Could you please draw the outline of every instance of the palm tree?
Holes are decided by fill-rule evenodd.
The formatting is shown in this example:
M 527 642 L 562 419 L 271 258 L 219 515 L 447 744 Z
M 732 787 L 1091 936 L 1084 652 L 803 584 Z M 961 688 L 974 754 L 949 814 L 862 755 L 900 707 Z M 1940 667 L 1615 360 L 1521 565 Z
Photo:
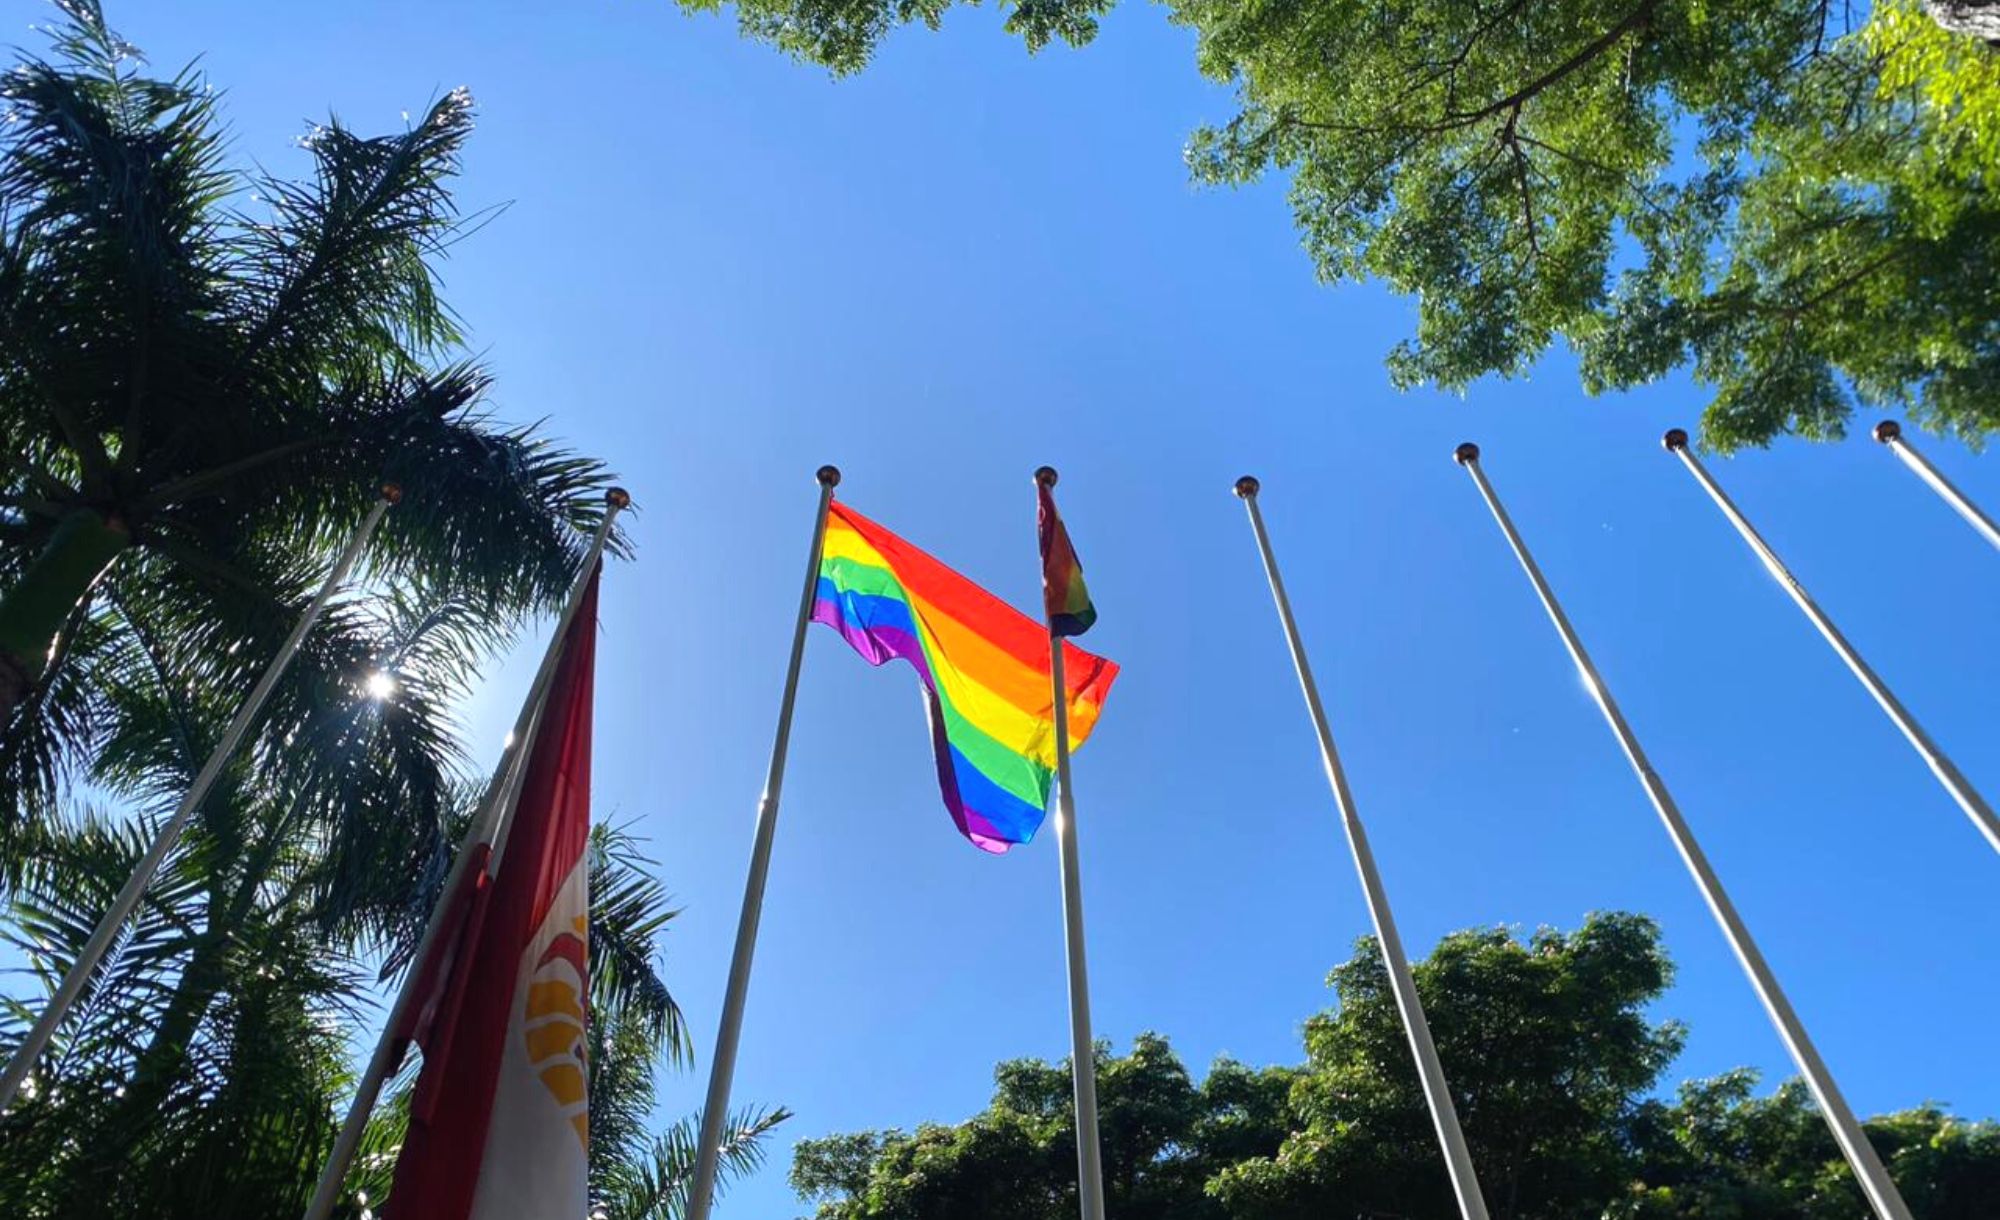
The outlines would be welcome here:
M 462 228 L 446 189 L 471 120 L 469 99 L 453 92 L 401 135 L 362 140 L 334 123 L 312 131 L 313 179 L 294 184 L 225 167 L 213 98 L 197 75 L 149 79 L 92 0 L 61 0 L 53 63 L 28 57 L 0 91 L 0 481 L 0 893 L 12 901 L 0 931 L 36 992 L 51 990 L 385 479 L 406 489 L 370 554 L 361 592 L 333 605 L 274 692 L 265 713 L 37 1065 L 31 1088 L 0 1121 L 0 1193 L 11 1216 L 268 1216 L 302 1208 L 333 1134 L 335 1105 L 353 1086 L 350 1042 L 375 1020 L 370 986 L 397 975 L 445 876 L 473 791 L 451 717 L 478 669 L 522 617 L 553 606 L 569 586 L 609 478 L 600 466 L 481 415 L 484 375 L 451 356 L 461 337 L 435 292 L 432 265 Z M 592 844 L 593 1194 L 619 1220 L 678 1216 L 690 1174 L 689 1124 L 650 1133 L 654 1068 L 686 1061 L 688 1038 L 652 946 L 673 913 L 629 836 L 600 828 Z M 356 1181 L 378 1193 L 401 1133 L 393 1102 L 373 1123 Z M 783 1110 L 740 1114 L 727 1153 L 732 1168 L 752 1166 Z M 41 1007 L 33 997 L 0 1001 L 0 1051 Z M 393 674 L 388 698 L 362 678 Z
M 332 1104 L 348 1083 L 346 1032 L 366 1015 L 366 962 L 391 958 L 437 889 L 473 791 L 451 720 L 483 657 L 504 639 L 487 619 L 452 600 L 427 601 L 397 589 L 333 606 L 275 697 L 265 727 L 217 787 L 37 1065 L 33 1093 L 0 1120 L 0 1195 L 22 1216 L 260 1214 L 310 1184 L 332 1134 Z M 127 807 L 131 817 L 67 806 L 23 829 L 4 934 L 45 996 L 75 960 L 95 922 L 233 711 L 240 666 L 205 638 L 155 630 L 173 589 L 123 589 L 92 617 L 118 616 L 124 630 L 80 671 L 96 690 L 94 735 L 103 743 L 95 790 Z M 0 1046 L 11 1042 L 42 1005 L 40 994 L 0 1014 Z M 394 672 L 395 693 L 379 699 L 355 675 Z
M 198 73 L 146 77 L 139 54 L 107 28 L 96 0 L 61 0 L 52 61 L 27 55 L 0 83 L 0 356 L 0 860 L 16 855 L 3 841 L 52 809 L 61 787 L 102 750 L 103 691 L 90 675 L 151 631 L 163 637 L 195 633 L 254 673 L 387 479 L 406 491 L 369 551 L 367 579 L 401 584 L 492 623 L 552 606 L 568 587 L 609 478 L 599 464 L 555 447 L 531 429 L 499 427 L 481 408 L 487 377 L 461 357 L 461 332 L 438 294 L 433 265 L 465 227 L 447 189 L 473 118 L 470 97 L 455 90 L 399 135 L 363 139 L 332 121 L 307 134 L 315 173 L 296 183 L 228 165 L 214 96 Z M 120 607 L 141 600 L 160 616 L 141 628 Z
M 467 661 L 499 641 L 454 604 L 424 605 L 393 591 L 365 604 L 340 606 L 299 670 L 305 682 L 380 667 L 396 674 L 394 695 L 382 700 L 352 681 L 283 700 L 278 718 L 294 736 L 322 736 L 310 767 L 289 766 L 290 750 L 251 751 L 174 854 L 37 1069 L 33 1091 L 0 1119 L 0 1196 L 25 1220 L 145 1215 L 166 1220 L 283 1214 L 303 1209 L 335 1131 L 336 1104 L 353 1086 L 350 1038 L 373 1028 L 368 986 L 403 969 L 476 796 L 451 731 L 450 712 L 476 674 Z M 659 972 L 656 941 L 676 913 L 630 834 L 600 825 L 590 841 L 593 1199 L 613 1220 L 673 1220 L 691 1178 L 691 1122 L 650 1134 L 655 1068 L 686 1063 L 690 1043 L 680 1010 Z M 160 796 L 170 797 L 230 708 L 202 678 L 190 698 L 159 675 L 186 670 L 185 660 L 155 650 L 176 646 L 143 635 L 146 644 L 99 668 L 116 720 L 105 731 L 130 782 L 118 792 L 147 809 L 136 822 L 81 808 L 36 823 L 1 935 L 46 993 L 74 960 L 104 903 L 144 847 Z M 403 1120 L 399 1102 L 379 1113 L 350 1184 L 350 1216 L 386 1193 Z M 734 1120 L 727 1164 L 739 1171 L 759 1163 L 763 1137 L 787 1113 L 750 1111 Z M 0 1016 L 2 1047 L 40 1004 L 10 1000 Z

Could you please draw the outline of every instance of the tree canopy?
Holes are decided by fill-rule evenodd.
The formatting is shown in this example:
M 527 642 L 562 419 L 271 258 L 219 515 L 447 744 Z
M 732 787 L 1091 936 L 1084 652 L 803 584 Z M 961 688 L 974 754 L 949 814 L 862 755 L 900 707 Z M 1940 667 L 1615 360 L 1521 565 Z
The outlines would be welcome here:
M 455 319 L 437 294 L 436 264 L 461 228 L 450 185 L 474 113 L 468 94 L 446 93 L 401 134 L 364 138 L 331 121 L 309 133 L 313 173 L 301 182 L 241 170 L 225 155 L 217 96 L 195 72 L 160 78 L 106 25 L 95 0 L 60 0 L 52 52 L 0 75 L 0 731 L 0 944 L 12 967 L 0 1008 L 0 1055 L 11 1056 L 386 480 L 404 485 L 356 580 L 328 608 L 0 1120 L 0 1200 L 22 1219 L 296 1217 L 306 1206 L 354 1083 L 354 1050 L 380 1028 L 376 1002 L 407 966 L 479 793 L 457 720 L 483 665 L 571 586 L 609 476 L 600 464 L 484 413 L 485 374 L 465 359 Z M 657 953 L 673 905 L 631 836 L 600 825 L 590 844 L 590 1203 L 607 1220 L 668 1220 L 683 1213 L 693 1162 L 692 1123 L 653 1127 L 655 1069 L 687 1063 L 688 1038 Z M 375 1112 L 338 1215 L 365 1218 L 387 1192 L 406 1112 L 395 1096 Z M 725 1171 L 754 1167 L 783 1109 L 733 1115 Z
M 1858 1220 L 1868 1208 L 1802 1084 L 1789 1083 L 1760 1098 L 1750 1071 L 1686 1083 L 1669 1100 L 1657 1092 L 1685 1037 L 1682 1026 L 1647 1015 L 1672 978 L 1655 925 L 1639 916 L 1606 913 L 1567 933 L 1545 928 L 1524 939 L 1497 928 L 1448 935 L 1414 972 L 1492 1213 L 1510 1220 Z M 1310 1220 L 1355 1216 L 1433 1220 L 1456 1210 L 1385 970 L 1371 940 L 1331 974 L 1338 1005 L 1306 1021 L 1304 1063 L 1255 1069 L 1224 1058 L 1197 1083 L 1160 1035 L 1142 1034 L 1122 1057 L 1101 1046 L 1097 1057 L 1107 1211 L 1123 1220 Z M 832 1136 L 799 1144 L 790 1180 L 825 1220 L 1068 1220 L 1076 1214 L 1074 1132 L 1068 1066 L 1024 1059 L 999 1065 L 992 1105 L 963 1123 Z M 2000 1124 L 1964 1122 L 1929 1106 L 1873 1119 L 1867 1128 L 1921 1220 L 1989 1220 L 2000 1215 Z
M 1898 408 L 1922 424 L 1975 440 L 2000 427 L 2000 305 L 1986 288 L 2000 271 L 2000 52 L 1966 30 L 1993 5 L 1882 0 L 1860 25 L 1829 0 L 1167 0 L 1172 19 L 1196 32 L 1199 71 L 1236 91 L 1237 114 L 1193 134 L 1186 157 L 1198 182 L 1233 185 L 1285 174 L 1304 246 L 1325 281 L 1375 279 L 1416 300 L 1416 333 L 1388 356 L 1393 382 L 1461 390 L 1485 374 L 1520 375 L 1561 341 L 1592 392 L 1631 388 L 1684 368 L 1710 394 L 1702 436 L 1718 449 L 1765 444 L 1781 435 L 1840 436 L 1856 407 Z M 841 73 L 860 70 L 894 27 L 940 22 L 950 0 L 738 0 L 744 31 Z M 1031 47 L 1090 41 L 1112 0 L 1015 0 L 1005 23 Z
M 603 465 L 485 413 L 486 374 L 466 356 L 458 322 L 438 293 L 437 265 L 463 228 L 451 187 L 475 112 L 468 93 L 445 93 L 401 133 L 367 138 L 329 120 L 306 135 L 313 171 L 299 182 L 244 168 L 226 154 L 219 97 L 196 71 L 159 75 L 106 24 L 95 0 L 61 0 L 49 57 L 24 54 L 0 85 L 0 489 L 0 843 L 49 809 L 64 781 L 85 777 L 104 749 L 106 672 L 151 635 L 201 641 L 179 659 L 255 677 L 388 480 L 404 493 L 367 550 L 362 577 L 403 583 L 429 602 L 458 604 L 489 632 L 554 605 L 569 586 L 610 481 Z

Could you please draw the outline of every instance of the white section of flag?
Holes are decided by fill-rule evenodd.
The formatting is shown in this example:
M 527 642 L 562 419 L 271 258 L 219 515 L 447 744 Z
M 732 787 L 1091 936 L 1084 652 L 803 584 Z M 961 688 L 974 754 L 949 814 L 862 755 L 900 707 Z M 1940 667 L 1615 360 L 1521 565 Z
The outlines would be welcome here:
M 522 954 L 471 1220 L 581 1220 L 587 1209 L 587 1110 L 584 1024 L 588 982 L 563 951 L 584 949 L 588 907 L 587 858 L 577 860 L 543 922 Z

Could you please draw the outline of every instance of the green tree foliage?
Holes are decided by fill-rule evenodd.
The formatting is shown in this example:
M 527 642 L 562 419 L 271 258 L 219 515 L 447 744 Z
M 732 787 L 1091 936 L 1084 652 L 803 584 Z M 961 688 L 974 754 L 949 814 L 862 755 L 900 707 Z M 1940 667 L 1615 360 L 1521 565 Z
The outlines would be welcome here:
M 1493 1215 L 1518 1220 L 1860 1220 L 1867 1207 L 1803 1087 L 1793 1082 L 1760 1099 L 1749 1071 L 1686 1084 L 1672 1101 L 1654 1095 L 1684 1036 L 1679 1025 L 1647 1018 L 1672 975 L 1651 921 L 1613 913 L 1593 916 L 1572 933 L 1543 929 L 1523 941 L 1497 928 L 1449 935 L 1414 971 Z M 1373 942 L 1364 940 L 1331 977 L 1339 1005 L 1306 1022 L 1304 1065 L 1256 1070 L 1224 1059 L 1197 1084 L 1158 1035 L 1141 1035 L 1128 1056 L 1098 1055 L 1108 1212 L 1132 1220 L 1319 1220 L 1329 1217 L 1434 1220 L 1456 1211 L 1389 984 Z M 1018 1060 L 999 1066 L 992 1105 L 964 1123 L 803 1140 L 796 1151 L 791 1183 L 825 1220 L 1068 1220 L 1076 1214 L 1074 1141 L 1067 1065 Z M 2000 1124 L 1962 1122 L 1930 1106 L 1873 1120 L 1868 1129 L 1921 1220 L 1993 1220 L 2000 1215 Z
M 743 34 L 767 42 L 796 57 L 826 66 L 838 73 L 852 73 L 866 66 L 881 41 L 897 27 L 918 23 L 935 30 L 957 0 L 733 0 Z M 1006 31 L 1021 37 L 1032 50 L 1040 50 L 1057 39 L 1079 46 L 1096 37 L 1099 17 L 1113 7 L 1115 0 L 1004 0 Z M 725 0 L 676 0 L 684 10 L 699 12 L 720 11 Z
M 890 1130 L 801 1141 L 790 1179 L 803 1198 L 822 1200 L 819 1220 L 931 1220 L 943 1216 L 973 1220 L 1036 1220 L 1077 1215 L 1076 1148 L 1068 1065 L 1018 1059 L 997 1068 L 995 1096 L 989 1110 L 958 1126 L 926 1125 L 909 1134 Z M 1100 1047 L 1097 1069 L 1107 1211 L 1123 1220 L 1220 1220 L 1226 1213 L 1202 1192 L 1206 1182 L 1242 1158 L 1276 1153 L 1286 1134 L 1287 1098 L 1297 1074 L 1285 1069 L 1253 1070 L 1230 1061 L 1219 1062 L 1198 1086 L 1161 1036 L 1138 1037 L 1129 1056 L 1114 1057 Z
M 1843 5 L 1811 0 L 1166 0 L 1174 21 L 1196 31 L 1199 70 L 1237 92 L 1238 114 L 1194 133 L 1187 158 L 1197 181 L 1233 185 L 1283 173 L 1305 247 L 1325 281 L 1376 279 L 1416 299 L 1417 331 L 1388 358 L 1395 383 L 1462 389 L 1485 374 L 1521 375 L 1559 340 L 1573 350 L 1591 392 L 1630 388 L 1684 367 L 1710 393 L 1703 438 L 1721 450 L 1767 443 L 1780 434 L 1839 436 L 1856 406 L 1896 407 L 1926 425 L 1976 439 L 2000 426 L 2000 307 L 1986 288 L 2000 271 L 1999 143 L 2000 53 L 1937 22 L 1951 10 L 1999 11 L 1994 5 L 1883 0 L 1857 30 Z M 741 0 L 745 31 L 840 72 L 856 71 L 896 25 L 939 22 L 948 0 Z M 1008 7 L 1008 25 L 1037 48 L 1055 37 L 1088 42 L 1110 0 L 1023 0 Z
M 561 598 L 602 509 L 603 469 L 482 414 L 483 373 L 466 362 L 432 270 L 461 226 L 447 189 L 472 117 L 468 97 L 449 93 L 401 135 L 362 139 L 333 122 L 309 134 L 314 173 L 302 183 L 242 172 L 225 163 L 214 96 L 198 75 L 152 78 L 90 0 L 62 0 L 52 60 L 30 57 L 0 79 L 0 854 L 0 944 L 14 969 L 0 1007 L 0 1056 L 12 1053 L 386 479 L 404 484 L 355 589 L 332 603 L 6 1114 L 0 1114 L 0 1200 L 21 1220 L 298 1216 L 312 1190 L 353 1083 L 355 1045 L 378 1029 L 381 988 L 400 981 L 478 791 L 454 723 L 480 669 L 524 619 Z M 599 826 L 591 843 L 592 1203 L 614 1220 L 666 1220 L 681 1214 L 690 1166 L 688 1123 L 652 1129 L 655 1069 L 686 1063 L 688 1038 L 656 952 L 674 909 L 629 835 Z M 341 1207 L 358 1218 L 387 1194 L 416 1058 L 371 1123 Z M 731 1172 L 754 1165 L 783 1110 L 739 1115 L 725 1152 Z M 394 677 L 388 693 L 367 689 L 374 672 Z
M 386 945 L 371 953 L 324 930 L 323 894 L 310 880 L 324 862 L 303 824 L 284 833 L 282 809 L 247 799 L 240 805 L 259 840 L 242 864 L 220 867 L 213 843 L 199 843 L 175 857 L 34 1077 L 31 1090 L 0 1122 L 0 1194 L 21 1220 L 74 1220 L 134 1216 L 211 1220 L 298 1214 L 312 1191 L 352 1080 L 352 1037 L 372 1036 L 366 959 L 402 956 Z M 627 833 L 600 824 L 590 843 L 591 1190 L 608 1220 L 673 1220 L 682 1215 L 693 1166 L 693 1121 L 685 1118 L 656 1133 L 652 1125 L 657 1071 L 686 1064 L 689 1050 L 681 1012 L 658 972 L 657 939 L 675 913 L 649 862 Z M 143 849 L 139 828 L 85 816 L 46 828 L 1 934 L 47 989 L 75 954 L 103 903 Z M 355 1217 L 388 1195 L 416 1056 L 391 1099 L 375 1116 L 343 1196 L 342 1216 Z M 779 1108 L 736 1115 L 724 1151 L 725 1181 L 762 1163 L 765 1135 L 790 1115 Z M 0 1030 L 14 1036 L 39 1005 L 9 1002 Z M 411 905 L 393 938 L 407 948 L 422 914 Z M 449 816 L 456 828 L 470 811 L 462 800 Z
M 1847 1168 L 1801 1081 L 1788 1082 L 1767 1098 L 1754 1098 L 1755 1074 L 1741 1071 L 1683 1085 L 1674 1102 L 1650 1101 L 1627 1127 L 1644 1174 L 1605 1214 L 1612 1220 L 1664 1220 L 1687 1217 L 1771 1217 L 1777 1220 L 1843 1220 L 1866 1215 Z M 1957 1120 L 1931 1105 L 1879 1117 L 1866 1124 L 1871 1140 L 1888 1162 L 1902 1192 L 1919 1220 L 1983 1220 L 2000 1214 L 2000 1124 Z
M 1481 1180 L 1493 1206 L 1515 1216 L 1594 1216 L 1626 1174 L 1619 1122 L 1681 1048 L 1681 1029 L 1647 1022 L 1642 1008 L 1665 990 L 1671 971 L 1650 921 L 1630 916 L 1597 916 L 1570 935 L 1543 929 L 1523 944 L 1501 928 L 1448 935 L 1415 972 L 1440 1055 L 1446 1064 Z M 1306 1023 L 1307 1072 L 1290 1099 L 1300 1124 L 1276 1156 L 1233 1166 L 1216 1185 L 1238 1214 L 1276 1218 L 1324 1214 L 1331 1204 L 1350 1214 L 1449 1215 L 1455 1208 L 1438 1160 L 1435 1138 L 1386 973 L 1370 941 L 1332 975 L 1340 1005 Z
M 95 0 L 61 0 L 52 58 L 25 56 L 0 83 L 0 463 L 0 832 L 12 833 L 48 809 L 58 788 L 101 752 L 102 683 L 92 671 L 146 631 L 194 634 L 255 672 L 388 480 L 406 493 L 377 536 L 364 571 L 373 579 L 423 586 L 426 599 L 455 601 L 496 624 L 551 605 L 566 589 L 601 508 L 606 472 L 525 428 L 503 427 L 483 414 L 484 372 L 465 360 L 458 325 L 436 291 L 435 265 L 463 227 L 448 189 L 473 120 L 471 98 L 452 91 L 399 134 L 365 139 L 333 121 L 309 131 L 312 176 L 297 182 L 242 169 L 226 155 L 216 93 L 193 71 L 161 79 L 106 26 Z M 118 607 L 144 599 L 165 617 L 135 624 Z
M 657 1133 L 652 1126 L 657 1075 L 661 1067 L 685 1067 L 693 1054 L 681 1012 L 658 974 L 653 944 L 676 914 L 655 867 L 626 833 L 601 825 L 593 831 L 590 884 L 592 928 L 590 942 L 591 1021 L 589 1025 L 590 1173 L 592 1211 L 604 1220 L 677 1220 L 684 1215 L 695 1169 L 699 1116 L 684 1116 Z M 781 1108 L 748 1108 L 732 1114 L 725 1128 L 718 1188 L 763 1165 L 766 1135 L 791 1115 Z
M 275 741 L 228 770 L 34 1068 L 33 1091 L 0 1120 L 0 1192 L 22 1216 L 175 1215 L 283 1198 L 325 1150 L 334 1099 L 347 1083 L 346 1031 L 362 1019 L 368 959 L 395 955 L 442 876 L 470 797 L 463 758 L 451 733 L 452 708 L 467 695 L 481 636 L 475 616 L 391 593 L 334 607 L 269 722 Z M 114 817 L 87 806 L 61 809 L 26 830 L 0 935 L 27 968 L 28 990 L 0 1007 L 0 1050 L 10 1051 L 65 973 L 230 716 L 242 688 L 234 667 L 199 664 L 204 638 L 136 631 L 95 668 L 104 712 L 103 794 L 125 801 L 133 816 Z M 392 698 L 371 699 L 352 678 L 380 664 L 400 675 Z M 294 754 L 278 746 L 285 739 L 324 738 L 320 748 Z

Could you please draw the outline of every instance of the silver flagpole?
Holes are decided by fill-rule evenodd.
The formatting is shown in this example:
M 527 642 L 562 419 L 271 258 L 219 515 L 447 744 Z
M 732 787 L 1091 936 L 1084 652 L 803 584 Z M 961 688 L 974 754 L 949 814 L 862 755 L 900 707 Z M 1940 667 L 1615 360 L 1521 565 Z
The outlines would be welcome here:
M 1467 470 L 1529 580 L 1570 655 L 1672 839 L 1680 855 L 1812 1093 L 1879 1220 L 1913 1220 L 1909 1210 L 1706 857 L 1664 783 L 1652 765 L 1481 468 L 1478 446 L 1467 442 L 1456 448 L 1453 459 Z
M 2000 852 L 2000 816 L 1927 733 L 1825 614 L 1691 452 L 1685 430 L 1670 429 L 1662 439 L 1666 449 L 1677 456 L 1808 619 L 1914 747 L 1938 779 L 1995 850 Z
M 312 627 L 358 560 L 387 510 L 401 498 L 401 490 L 396 484 L 385 484 L 354 536 L 229 725 L 172 816 L 161 827 L 72 966 L 67 971 L 36 1022 L 12 1056 L 0 1080 L 0 1114 L 8 1109 L 57 1028 L 141 898 L 167 854 L 178 842 L 189 821 L 205 799 Z
M 475 849 L 505 833 L 525 770 L 528 751 L 571 624 L 580 607 L 617 515 L 631 503 L 627 491 L 614 487 L 607 492 L 607 508 L 555 624 L 554 631 L 472 821 L 463 837 L 390 1011 L 306 1211 L 305 1220 L 327 1220 L 383 1086 L 397 1066 L 396 1036 L 416 998 L 414 985 L 423 964 L 432 953 L 450 899 L 457 893 Z
M 711 1210 L 751 970 L 775 832 L 794 709 L 807 631 L 814 603 L 829 508 L 841 475 L 836 466 L 824 465 L 815 473 L 820 491 L 773 746 L 757 814 L 751 858 L 702 1116 L 694 1178 L 687 1204 L 687 1220 L 705 1220 Z
M 1082 1220 L 1104 1220 L 1105 1215 L 1092 1026 L 1090 1012 L 1080 873 L 1071 773 L 1063 638 L 1050 631 L 1052 693 L 1058 793 L 1056 830 L 1065 926 L 1065 938 L 1080 1199 Z M 1045 466 L 1035 471 L 1036 484 L 1053 488 L 1058 478 L 1055 469 Z
M 1903 463 L 1949 505 L 1991 545 L 2000 549 L 2000 526 L 1974 503 L 1904 439 L 1901 425 L 1894 420 L 1882 420 L 1873 429 L 1873 438 L 1888 447 Z
M 1486 1220 L 1488 1215 L 1472 1159 L 1376 864 L 1341 763 L 1258 505 L 1259 481 L 1248 475 L 1236 481 L 1235 494 L 1244 501 L 1320 750 L 1402 1020 L 1463 1220 Z

